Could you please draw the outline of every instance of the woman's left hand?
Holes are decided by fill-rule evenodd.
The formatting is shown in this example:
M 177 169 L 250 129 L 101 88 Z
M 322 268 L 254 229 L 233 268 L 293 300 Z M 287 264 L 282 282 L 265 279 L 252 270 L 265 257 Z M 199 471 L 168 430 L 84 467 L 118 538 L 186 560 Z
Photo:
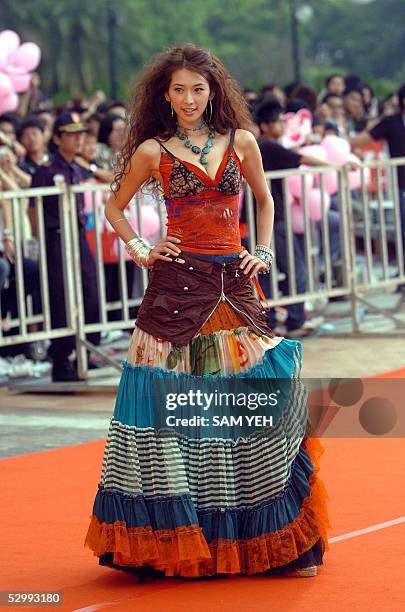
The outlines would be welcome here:
M 262 271 L 266 273 L 267 269 L 266 265 L 260 258 L 256 257 L 251 254 L 246 249 L 241 252 L 239 256 L 241 260 L 240 267 L 244 272 L 244 274 L 250 274 L 250 278 L 253 278 L 257 273 Z

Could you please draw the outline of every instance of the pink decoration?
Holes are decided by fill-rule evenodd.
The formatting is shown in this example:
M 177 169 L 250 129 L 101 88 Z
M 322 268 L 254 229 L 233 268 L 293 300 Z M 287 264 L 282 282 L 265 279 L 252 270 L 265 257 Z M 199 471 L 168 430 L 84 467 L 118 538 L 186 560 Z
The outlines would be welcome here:
M 18 106 L 18 97 L 16 93 L 12 92 L 6 96 L 1 97 L 0 100 L 0 114 L 11 112 L 16 110 Z
M 4 68 L 7 64 L 8 51 L 5 46 L 0 46 L 0 70 L 3 70 Z
M 35 70 L 39 64 L 41 56 L 41 51 L 39 46 L 32 42 L 28 42 L 23 44 L 9 56 L 9 62 L 13 67 L 23 69 L 25 73 Z
M 308 204 L 309 216 L 311 220 L 316 221 L 320 221 L 322 218 L 322 202 L 321 191 L 318 189 L 312 189 L 309 195 Z M 329 194 L 325 193 L 324 196 L 324 204 L 327 211 L 330 207 L 330 198 Z
M 361 172 L 360 168 L 358 169 L 349 171 L 348 176 L 349 183 L 349 187 L 351 191 L 354 190 L 361 188 Z M 360 163 L 361 160 L 355 155 L 351 153 L 349 156 L 349 161 Z
M 96 210 L 103 218 L 103 212 L 104 212 L 102 208 L 103 204 L 103 192 L 101 191 L 89 192 L 91 191 L 87 191 L 83 193 L 84 197 L 84 211 L 87 213 L 93 213 L 93 192 L 94 194 L 94 198 L 96 206 Z
M 7 67 L 6 72 L 10 79 L 12 83 L 15 92 L 20 93 L 27 91 L 30 85 L 31 79 L 31 75 L 26 73 L 22 68 Z
M 6 50 L 8 59 L 9 55 L 16 51 L 20 44 L 20 39 L 19 35 L 15 32 L 11 30 L 5 30 L 0 33 L 0 49 Z
M 303 234 L 305 229 L 304 222 L 304 213 L 303 209 L 300 204 L 294 203 L 291 208 L 292 227 L 293 233 L 298 234 Z
M 300 154 L 310 156 L 319 159 L 323 161 L 327 161 L 327 154 L 325 149 L 320 145 L 309 145 L 301 148 L 299 151 Z
M 338 175 L 336 171 L 331 171 L 329 172 L 323 173 L 324 188 L 327 194 L 333 195 L 331 194 L 337 193 L 339 186 L 338 179 Z M 317 175 L 316 187 L 321 187 L 320 175 Z
M 13 92 L 13 85 L 9 76 L 1 72 L 0 73 L 0 97 L 6 96 Z
M 297 147 L 305 142 L 307 136 L 311 133 L 312 127 L 312 114 L 310 110 L 306 109 L 301 109 L 296 113 L 288 113 L 283 116 L 286 121 L 286 125 L 285 132 L 282 138 L 282 144 L 287 148 Z
M 104 191 L 94 191 L 94 197 L 97 215 L 100 219 L 101 238 L 104 262 L 112 263 L 118 261 L 119 240 L 115 233 L 115 231 L 104 215 Z M 147 241 L 151 240 L 152 243 L 160 238 L 159 232 L 160 228 L 160 218 L 158 213 L 152 205 L 146 204 L 142 204 L 140 210 L 142 230 L 142 235 Z M 93 197 L 92 192 L 84 192 L 84 209 L 88 216 L 87 233 L 93 253 L 95 253 L 95 245 L 93 203 Z M 129 207 L 127 217 L 130 225 L 139 233 L 135 204 L 131 203 Z M 124 257 L 127 262 L 131 259 L 127 252 L 124 250 Z
M 140 213 L 140 220 L 142 228 L 142 236 L 147 240 L 154 236 L 155 234 L 159 232 L 160 224 L 160 220 L 159 215 L 155 209 L 152 205 L 145 204 L 141 206 Z M 133 221 L 134 228 L 138 233 L 138 225 L 136 216 L 134 211 L 134 215 L 130 217 Z
M 31 76 L 30 71 L 34 70 L 38 65 L 40 60 L 41 54 L 40 48 L 36 44 L 31 42 L 25 43 L 20 46 L 20 38 L 17 33 L 11 30 L 5 30 L 0 33 L 0 104 L 1 112 L 14 111 L 18 105 L 18 98 L 15 93 L 21 93 L 26 91 L 30 88 Z
M 314 174 L 310 173 L 303 176 L 297 175 L 293 175 L 287 178 L 287 183 L 290 194 L 295 198 L 302 199 L 303 195 L 302 180 L 303 179 L 305 189 L 307 194 L 308 194 L 311 189 L 313 185 L 314 178 Z M 305 166 L 301 166 L 301 168 L 305 168 Z
M 160 224 L 160 219 L 158 214 L 152 205 L 142 204 L 140 211 L 142 229 L 141 236 L 148 241 L 156 238 L 156 234 L 159 234 Z M 131 204 L 130 213 L 128 220 L 137 233 L 139 232 L 137 217 L 135 207 Z M 114 255 L 118 257 L 118 240 L 114 243 L 113 251 Z M 125 260 L 131 260 L 130 256 L 125 251 Z
M 330 163 L 338 165 L 344 164 L 348 161 L 350 152 L 350 145 L 345 139 L 332 135 L 328 135 L 323 139 L 321 143 L 322 147 L 326 150 L 327 155 L 327 159 Z

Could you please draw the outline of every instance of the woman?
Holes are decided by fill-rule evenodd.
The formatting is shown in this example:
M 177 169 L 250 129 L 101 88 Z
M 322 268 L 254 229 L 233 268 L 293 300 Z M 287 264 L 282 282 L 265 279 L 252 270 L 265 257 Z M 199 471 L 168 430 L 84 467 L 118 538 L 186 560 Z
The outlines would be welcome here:
M 301 350 L 299 342 L 275 337 L 267 325 L 266 311 L 254 295 L 251 280 L 257 272 L 268 271 L 271 261 L 270 244 L 273 221 L 273 201 L 265 179 L 259 149 L 248 127 L 251 121 L 241 93 L 218 59 L 200 47 L 186 44 L 160 54 L 137 85 L 130 120 L 130 129 L 113 193 L 107 204 L 106 215 L 138 265 L 151 269 L 150 279 L 137 319 L 120 386 L 106 446 L 101 479 L 85 544 L 100 558 L 98 563 L 140 575 L 177 575 L 191 578 L 235 574 L 274 573 L 314 576 L 327 546 L 326 490 L 317 476 L 320 441 L 309 439 L 305 391 L 299 381 Z M 272 388 L 282 380 L 289 382 L 274 427 L 240 427 L 214 424 L 215 411 L 202 410 L 197 416 L 191 393 L 219 387 L 230 389 Z M 163 189 L 168 217 L 167 237 L 150 248 L 133 230 L 122 213 L 135 192 L 147 181 L 152 181 Z M 258 213 L 258 244 L 253 255 L 241 247 L 238 218 L 238 200 L 243 174 L 256 196 Z M 227 417 L 236 408 L 216 405 L 216 410 Z M 238 412 L 253 408 L 244 402 Z M 194 425 L 189 415 L 202 417 Z
M 116 160 L 116 158 L 123 145 L 126 137 L 126 121 L 118 114 L 109 113 L 101 120 L 98 135 L 98 148 L 95 160 L 98 165 L 108 171 L 112 171 Z

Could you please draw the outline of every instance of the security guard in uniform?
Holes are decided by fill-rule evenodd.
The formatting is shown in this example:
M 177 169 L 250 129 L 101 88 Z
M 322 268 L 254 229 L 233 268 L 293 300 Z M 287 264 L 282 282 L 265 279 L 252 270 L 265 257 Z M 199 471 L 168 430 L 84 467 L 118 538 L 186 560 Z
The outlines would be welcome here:
M 89 178 L 89 172 L 77 164 L 74 159 L 82 147 L 86 126 L 81 122 L 78 114 L 73 112 L 64 112 L 55 120 L 53 138 L 58 149 L 50 162 L 39 167 L 32 180 L 32 187 L 55 186 L 55 178 L 62 175 L 66 184 L 72 185 L 80 183 Z M 66 327 L 66 318 L 61 247 L 61 234 L 58 201 L 59 196 L 46 196 L 43 200 L 50 304 L 52 328 Z M 76 203 L 77 211 L 82 282 L 85 317 L 86 323 L 94 323 L 99 321 L 95 262 L 86 238 L 85 228 L 84 199 L 83 194 L 76 194 Z M 48 354 L 53 362 L 52 379 L 59 382 L 78 380 L 76 365 L 68 359 L 76 345 L 74 336 L 52 339 Z M 88 334 L 88 340 L 97 345 L 100 341 L 100 333 Z M 34 197 L 29 204 L 32 212 L 35 202 Z M 30 214 L 31 221 L 34 222 L 34 215 Z

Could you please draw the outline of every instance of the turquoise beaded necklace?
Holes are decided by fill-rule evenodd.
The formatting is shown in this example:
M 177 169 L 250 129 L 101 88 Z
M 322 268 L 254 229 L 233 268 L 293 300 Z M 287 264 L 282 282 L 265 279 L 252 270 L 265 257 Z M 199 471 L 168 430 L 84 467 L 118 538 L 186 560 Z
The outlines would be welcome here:
M 200 155 L 200 163 L 205 166 L 208 162 L 207 156 L 211 150 L 214 144 L 215 136 L 215 129 L 212 127 L 209 128 L 209 133 L 207 141 L 203 147 L 193 144 L 189 137 L 187 136 L 185 132 L 181 131 L 180 126 L 177 126 L 176 135 L 183 143 L 185 147 L 190 149 L 194 153 Z M 191 131 L 196 131 L 203 128 L 205 124 L 201 124 L 198 128 L 195 128 Z

